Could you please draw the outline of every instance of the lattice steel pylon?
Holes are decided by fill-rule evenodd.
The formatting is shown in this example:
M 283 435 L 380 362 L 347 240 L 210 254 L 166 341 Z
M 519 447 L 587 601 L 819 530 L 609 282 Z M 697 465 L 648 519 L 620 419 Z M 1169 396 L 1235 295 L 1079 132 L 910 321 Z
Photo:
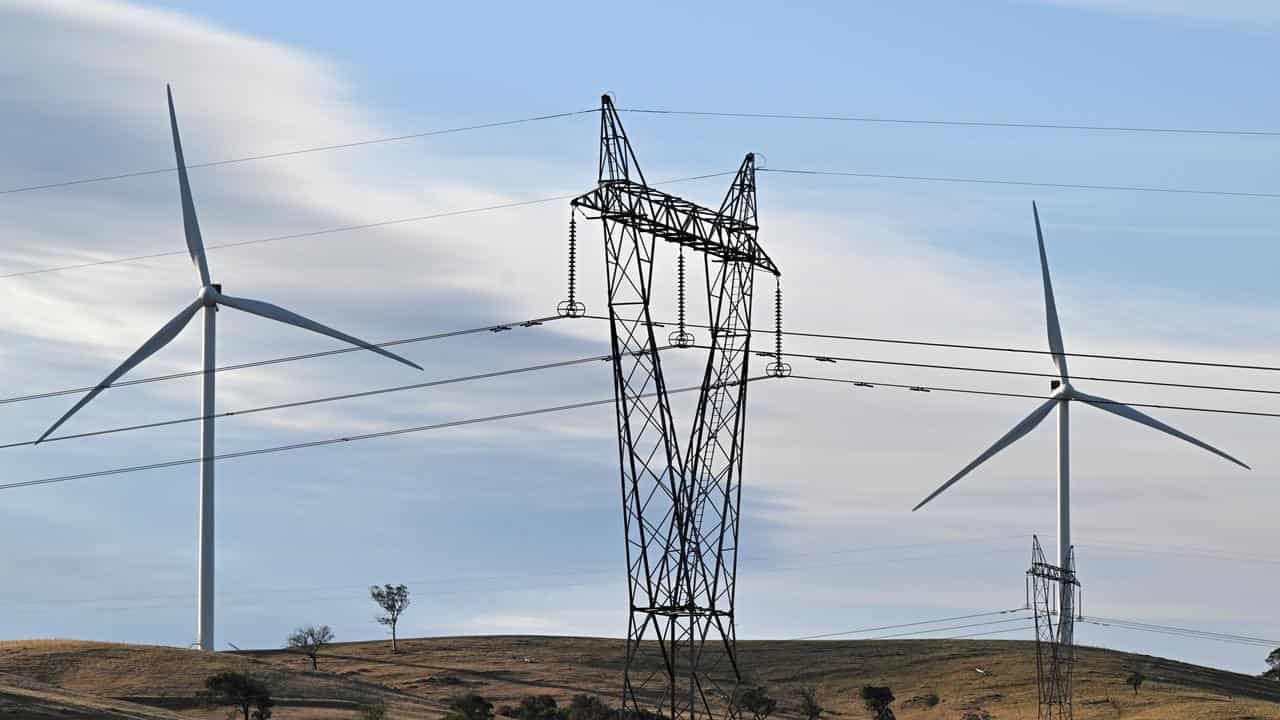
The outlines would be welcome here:
M 1072 695 L 1072 676 L 1074 661 L 1074 624 L 1077 619 L 1080 606 L 1080 584 L 1076 576 L 1074 549 L 1069 549 L 1065 568 L 1047 563 L 1037 536 L 1033 537 L 1032 566 L 1027 572 L 1028 600 L 1035 612 L 1038 691 L 1038 720 L 1069 720 L 1073 718 Z
M 718 212 L 647 186 L 610 97 L 602 97 L 598 181 L 597 188 L 570 201 L 573 207 L 601 221 L 603 229 L 630 606 L 622 699 L 623 713 L 635 716 L 654 711 L 673 720 L 736 715 L 732 689 L 741 679 L 736 651 L 734 608 L 754 270 L 780 273 L 757 243 L 755 165 L 753 154 L 746 155 Z M 657 238 L 703 254 L 710 320 L 710 349 L 686 453 L 682 455 L 666 387 L 650 309 L 654 252 Z

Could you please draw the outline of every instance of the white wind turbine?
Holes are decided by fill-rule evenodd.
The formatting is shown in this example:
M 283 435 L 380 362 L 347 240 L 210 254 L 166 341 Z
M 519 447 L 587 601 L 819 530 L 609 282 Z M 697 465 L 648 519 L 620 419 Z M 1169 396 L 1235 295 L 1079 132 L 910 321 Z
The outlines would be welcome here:
M 269 303 L 226 295 L 221 292 L 221 285 L 212 283 L 186 171 L 171 91 L 167 86 L 169 116 L 176 159 L 186 241 L 191 259 L 198 270 L 201 288 L 196 300 L 182 310 L 79 401 L 44 433 L 36 443 L 43 441 L 74 414 L 110 385 L 173 340 L 200 310 L 204 310 L 200 486 L 200 521 L 198 565 L 198 608 L 197 645 L 203 650 L 214 649 L 214 441 L 216 312 L 221 305 L 325 335 L 372 351 L 420 370 L 420 366 L 388 351 Z
M 940 487 L 913 508 L 913 513 L 949 488 L 981 464 L 1021 438 L 1040 424 L 1056 406 L 1058 413 L 1058 566 L 1065 569 L 1071 548 L 1070 523 L 1069 436 L 1069 402 L 1077 401 L 1161 431 L 1204 449 L 1245 468 L 1249 466 L 1228 454 L 1124 404 L 1082 392 L 1071 385 L 1057 312 L 1052 289 L 1038 210 L 1033 202 L 1033 206 L 1043 282 L 1049 346 L 1060 380 L 1051 382 L 1052 391 L 1050 398 Z

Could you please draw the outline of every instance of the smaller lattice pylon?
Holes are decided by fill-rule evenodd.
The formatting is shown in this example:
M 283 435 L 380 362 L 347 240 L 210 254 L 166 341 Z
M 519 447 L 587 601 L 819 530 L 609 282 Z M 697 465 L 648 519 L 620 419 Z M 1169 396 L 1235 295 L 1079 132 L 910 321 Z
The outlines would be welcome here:
M 576 219 L 571 213 L 568 242 L 568 266 L 567 299 L 557 304 L 557 314 L 562 317 L 574 318 L 583 317 L 586 313 L 586 306 L 576 299 Z

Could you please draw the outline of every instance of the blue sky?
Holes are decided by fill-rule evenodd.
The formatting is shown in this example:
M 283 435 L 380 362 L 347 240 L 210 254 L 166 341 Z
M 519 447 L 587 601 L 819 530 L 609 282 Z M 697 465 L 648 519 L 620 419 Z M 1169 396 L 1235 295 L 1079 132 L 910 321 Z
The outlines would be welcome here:
M 625 107 L 1273 130 L 1280 104 L 1269 91 L 1280 14 L 1267 3 L 1068 2 L 654 6 L 409 5 L 353 10 L 282 4 L 16 4 L 3 9 L 2 188 L 169 164 L 162 85 L 173 82 L 189 162 L 594 107 L 606 89 Z M 610 409 L 223 462 L 219 490 L 219 641 L 276 646 L 297 623 L 329 622 L 342 640 L 379 636 L 363 586 L 405 580 L 416 590 L 405 633 L 532 632 L 619 634 L 623 628 L 622 540 Z M 1277 335 L 1275 201 L 761 175 L 761 240 L 784 270 L 791 328 L 1041 347 L 1043 330 L 1029 203 L 1040 201 L 1068 349 L 1274 363 Z M 787 637 L 1018 606 L 1031 532 L 1053 535 L 1052 431 L 1042 429 L 920 514 L 905 511 L 1032 408 L 1033 401 L 837 391 L 795 383 L 764 383 L 752 392 L 739 618 L 742 637 Z M 1167 413 L 1161 417 L 1252 462 L 1251 474 L 1099 413 L 1075 412 L 1076 532 L 1090 613 L 1273 637 L 1275 530 L 1260 509 L 1280 501 L 1270 420 Z M 770 167 L 1279 192 L 1275 139 L 627 116 L 623 118 L 650 179 L 732 170 L 747 150 L 764 153 Z M 564 206 L 554 205 L 211 252 L 212 271 L 231 294 L 268 299 L 376 341 L 546 314 L 563 295 Z M 0 572 L 0 637 L 76 637 L 185 645 L 193 635 L 195 471 L 184 467 L 8 492 L 0 500 Z M 195 171 L 191 178 L 207 242 L 227 242 L 586 190 L 594 180 L 595 117 L 586 117 Z M 93 384 L 196 292 L 182 256 L 0 281 L 0 395 Z M 171 175 L 0 197 L 0 272 L 182 248 Z M 236 450 L 609 396 L 603 365 L 228 420 L 220 424 L 220 449 Z M 606 328 L 583 321 L 405 348 L 435 378 L 604 352 Z M 420 376 L 379 359 L 347 356 L 227 374 L 219 383 L 222 410 L 417 381 Z M 4 452 L 4 482 L 195 455 L 193 425 Z M 73 422 L 75 431 L 189 415 L 198 408 L 195 382 L 177 381 L 108 392 Z M 1265 650 L 1085 628 L 1083 641 L 1257 672 Z M 225 312 L 219 360 L 229 363 L 332 348 L 328 341 Z M 807 342 L 793 350 L 1046 371 L 1036 360 Z M 1272 375 L 1078 362 L 1076 373 L 1274 387 Z M 826 374 L 1041 393 L 1043 382 L 845 366 Z M 1080 385 L 1124 400 L 1270 409 L 1264 397 Z M 71 403 L 62 398 L 0 406 L 3 442 L 34 437 Z M 139 372 L 148 375 L 194 368 L 199 334 L 191 330 Z M 597 235 L 584 229 L 582 279 L 588 306 L 602 307 Z M 728 182 L 723 178 L 681 185 L 679 193 L 713 205 Z M 672 385 L 694 381 L 698 365 L 687 355 L 671 358 Z

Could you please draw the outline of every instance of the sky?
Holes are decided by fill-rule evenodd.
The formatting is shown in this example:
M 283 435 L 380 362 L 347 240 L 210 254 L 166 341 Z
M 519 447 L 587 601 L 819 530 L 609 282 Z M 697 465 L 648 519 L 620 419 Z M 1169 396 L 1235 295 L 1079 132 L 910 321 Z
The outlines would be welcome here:
M 652 4 L 646 6 L 414 4 L 351 8 L 295 3 L 16 2 L 0 4 L 0 190 L 170 166 L 164 84 L 172 83 L 189 164 L 595 108 L 603 91 L 630 108 L 1121 126 L 1276 130 L 1280 103 L 1270 88 L 1280 14 L 1270 2 L 1083 0 L 966 3 Z M 625 576 L 614 420 L 609 406 L 220 462 L 217 499 L 218 647 L 278 647 L 297 624 L 329 623 L 340 641 L 382 637 L 367 586 L 404 581 L 414 593 L 400 636 L 499 633 L 623 635 Z M 760 174 L 760 242 L 782 269 L 787 328 L 828 333 L 1044 348 L 1044 318 L 1030 204 L 1039 202 L 1067 351 L 1275 365 L 1280 344 L 1275 199 Z M 1053 432 L 1049 422 L 917 514 L 909 509 L 1030 411 L 1036 400 L 844 387 L 795 379 L 762 382 L 750 388 L 738 601 L 740 638 L 786 638 L 1020 607 L 1033 532 L 1051 548 L 1055 534 Z M 1074 530 L 1086 614 L 1273 638 L 1279 460 L 1272 418 L 1152 410 L 1161 418 L 1246 460 L 1252 471 L 1099 411 L 1072 413 Z M 750 150 L 770 168 L 1280 193 L 1276 137 L 717 118 L 622 113 L 639 161 L 651 181 L 733 170 Z M 374 342 L 545 317 L 564 296 L 567 202 L 556 202 L 209 250 L 211 273 L 229 294 L 268 300 Z M 172 251 L 175 255 L 0 279 L 0 397 L 93 385 L 195 296 L 199 283 L 186 255 L 173 173 L 0 195 L 0 274 Z M 196 467 L 187 465 L 0 492 L 0 638 L 84 638 L 186 646 L 195 638 Z M 210 246 L 584 192 L 596 182 L 597 117 L 586 115 L 191 170 L 203 236 Z M 234 410 L 607 353 L 607 325 L 585 319 L 399 346 L 424 374 L 364 352 L 228 372 L 219 376 L 218 410 Z M 586 365 L 218 420 L 219 451 L 232 452 L 612 397 L 607 365 Z M 177 425 L 0 451 L 3 483 L 197 456 L 196 425 Z M 108 390 L 65 426 L 70 433 L 198 415 L 198 379 L 188 378 Z M 1268 649 L 1082 625 L 1080 642 L 1258 673 Z M 788 338 L 788 352 L 1051 373 L 1046 357 Z M 798 374 L 1046 395 L 1046 379 L 793 359 Z M 219 314 L 220 365 L 336 349 L 337 342 L 229 310 Z M 1074 374 L 1275 389 L 1274 373 L 1072 358 Z M 1280 412 L 1269 396 L 1078 381 L 1081 390 L 1133 402 Z M 34 439 L 75 401 L 68 395 L 0 405 L 0 444 Z M 605 309 L 599 227 L 580 225 L 580 292 L 592 313 Z M 191 329 L 129 377 L 188 371 L 199 366 L 199 330 Z M 654 315 L 674 315 L 673 248 L 658 248 Z M 666 188 L 703 204 L 718 205 L 729 179 L 722 176 Z M 664 355 L 671 387 L 699 381 L 697 350 Z M 771 324 L 771 282 L 761 279 L 756 324 Z M 673 402 L 686 433 L 692 408 L 688 394 Z

